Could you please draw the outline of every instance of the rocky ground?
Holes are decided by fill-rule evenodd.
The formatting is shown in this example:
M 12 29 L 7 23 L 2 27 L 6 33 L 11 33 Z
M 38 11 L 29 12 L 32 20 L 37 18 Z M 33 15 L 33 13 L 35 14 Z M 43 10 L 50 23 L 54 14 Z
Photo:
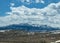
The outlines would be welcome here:
M 0 43 L 50 43 L 60 39 L 60 34 L 53 34 L 50 32 L 44 32 L 46 33 L 40 32 L 29 32 L 18 30 L 9 30 L 11 31 L 0 32 Z

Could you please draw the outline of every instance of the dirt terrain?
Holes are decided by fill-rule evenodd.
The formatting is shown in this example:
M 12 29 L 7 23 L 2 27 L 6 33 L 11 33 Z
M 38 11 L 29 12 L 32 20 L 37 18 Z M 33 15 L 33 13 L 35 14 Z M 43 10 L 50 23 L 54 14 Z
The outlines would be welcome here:
M 60 39 L 60 34 L 53 34 L 49 32 L 44 33 L 40 32 L 42 33 L 38 32 L 29 32 L 18 30 L 9 30 L 11 31 L 0 32 L 0 43 L 50 43 Z

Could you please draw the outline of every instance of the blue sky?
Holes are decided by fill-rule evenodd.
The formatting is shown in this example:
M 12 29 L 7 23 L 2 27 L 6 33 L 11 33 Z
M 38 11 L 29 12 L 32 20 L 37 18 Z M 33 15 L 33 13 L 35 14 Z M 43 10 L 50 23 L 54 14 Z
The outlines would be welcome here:
M 44 0 L 45 3 L 32 3 L 28 5 L 25 1 L 23 4 L 20 0 L 0 0 L 0 16 L 5 16 L 6 14 L 4 13 L 10 11 L 10 3 L 15 3 L 15 7 L 19 6 L 24 5 L 30 8 L 43 8 L 50 4 L 51 3 L 56 3 L 60 1 L 60 0 Z M 35 0 L 31 0 L 33 1 Z
M 46 25 L 54 27 L 60 27 L 60 0 L 0 0 L 0 26 L 5 26 L 15 24 L 27 23 L 31 25 L 33 24 L 40 25 L 38 26 L 42 25 Z

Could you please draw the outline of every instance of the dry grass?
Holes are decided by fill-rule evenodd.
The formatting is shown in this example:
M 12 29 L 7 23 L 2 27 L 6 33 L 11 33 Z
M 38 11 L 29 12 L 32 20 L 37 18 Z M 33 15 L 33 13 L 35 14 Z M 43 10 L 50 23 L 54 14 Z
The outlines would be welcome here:
M 0 43 L 49 43 L 53 41 L 59 40 L 60 38 L 60 34 L 56 34 L 44 33 L 35 33 L 34 35 L 30 35 L 24 34 L 26 35 L 20 35 L 23 34 L 19 32 L 21 31 L 17 32 L 16 31 L 12 32 L 14 31 L 9 32 L 11 31 L 8 32 L 0 33 Z M 24 33 L 26 33 L 25 31 Z

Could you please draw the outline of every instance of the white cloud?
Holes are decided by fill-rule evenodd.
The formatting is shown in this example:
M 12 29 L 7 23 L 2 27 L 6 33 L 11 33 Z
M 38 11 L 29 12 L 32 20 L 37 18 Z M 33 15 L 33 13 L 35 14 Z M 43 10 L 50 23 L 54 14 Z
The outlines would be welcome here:
M 27 4 L 34 3 L 44 3 L 44 0 L 19 0 L 24 3 L 25 2 L 29 3 Z
M 14 6 L 16 4 L 14 3 L 10 3 L 11 6 Z
M 44 0 L 36 0 L 36 3 L 45 3 Z
M 42 9 L 33 8 L 29 8 L 22 5 L 23 6 L 15 7 L 10 7 L 11 11 L 12 12 L 8 12 L 6 13 L 10 15 L 4 17 L 0 17 L 0 26 L 4 26 L 14 24 L 26 23 L 31 24 L 35 24 L 42 25 L 46 25 L 54 27 L 60 27 L 60 2 L 58 3 L 52 3 L 46 7 Z

